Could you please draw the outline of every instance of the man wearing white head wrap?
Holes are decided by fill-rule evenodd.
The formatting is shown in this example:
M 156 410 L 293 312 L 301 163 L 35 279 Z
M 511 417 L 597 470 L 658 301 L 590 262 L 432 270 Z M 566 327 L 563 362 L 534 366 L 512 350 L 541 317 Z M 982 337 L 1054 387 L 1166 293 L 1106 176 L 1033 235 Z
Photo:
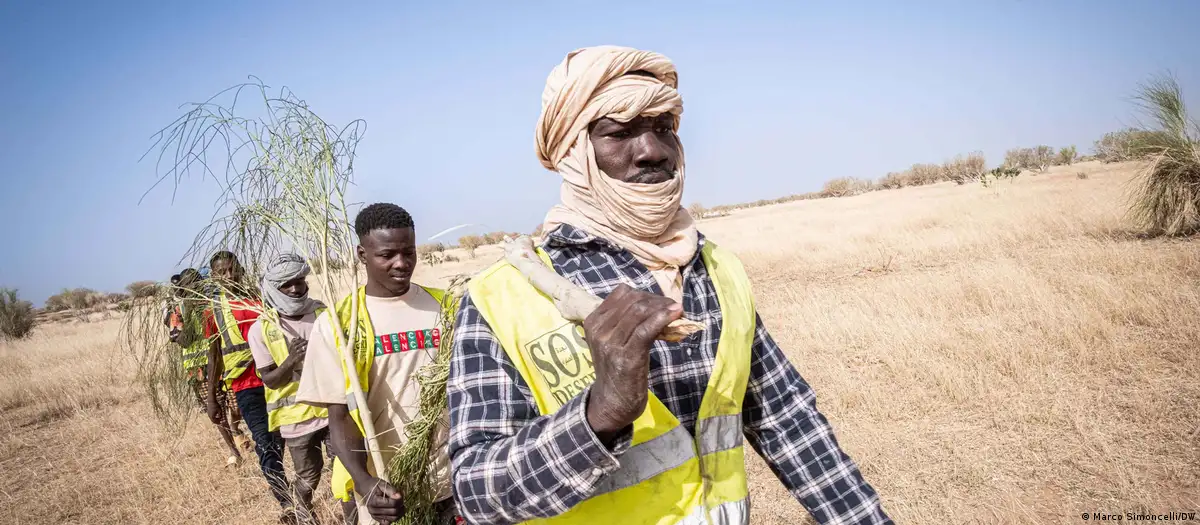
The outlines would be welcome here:
M 326 456 L 332 458 L 329 437 L 327 410 L 296 403 L 296 393 L 303 369 L 310 334 L 313 330 L 317 314 L 324 309 L 324 305 L 310 297 L 306 278 L 311 270 L 304 258 L 296 254 L 288 253 L 275 258 L 266 268 L 259 287 L 269 311 L 256 320 L 249 330 L 247 340 L 263 383 L 270 430 L 280 434 L 292 458 L 296 476 L 293 502 L 298 523 L 306 524 L 315 523 L 312 501 L 315 489 L 319 483 Z
M 548 77 L 536 130 L 537 155 L 544 166 L 562 175 L 561 203 L 548 212 L 539 254 L 557 273 L 604 300 L 578 330 L 512 266 L 503 261 L 474 276 L 461 303 L 453 337 L 454 353 L 448 385 L 452 429 L 450 447 L 458 508 L 471 523 L 508 524 L 537 521 L 565 525 L 618 522 L 627 525 L 741 525 L 749 522 L 748 482 L 742 455 L 745 438 L 816 521 L 825 524 L 890 524 L 874 490 L 838 444 L 829 423 L 816 408 L 813 392 L 776 344 L 755 311 L 750 283 L 737 257 L 704 238 L 680 203 L 684 180 L 684 152 L 676 133 L 682 109 L 675 66 L 659 53 L 605 45 L 571 52 Z M 664 326 L 683 315 L 706 328 L 676 343 L 655 339 Z

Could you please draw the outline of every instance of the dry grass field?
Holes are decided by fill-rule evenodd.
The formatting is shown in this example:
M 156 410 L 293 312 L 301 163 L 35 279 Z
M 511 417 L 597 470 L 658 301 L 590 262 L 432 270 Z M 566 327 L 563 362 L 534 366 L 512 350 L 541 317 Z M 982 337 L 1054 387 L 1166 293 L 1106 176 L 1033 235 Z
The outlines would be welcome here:
M 1200 244 L 1194 240 L 1140 239 L 1123 223 L 1124 189 L 1134 165 L 1085 163 L 986 187 L 950 183 L 756 208 L 701 222 L 703 232 L 744 258 L 765 323 L 818 394 L 818 403 L 898 523 L 1078 523 L 1081 512 L 1200 510 Z M 228 471 L 215 433 L 199 413 L 182 438 L 175 438 L 146 418 L 147 406 L 131 379 L 132 360 L 117 345 L 118 320 L 40 326 L 30 340 L 0 344 L 0 473 L 0 522 L 28 524 L 274 523 L 275 507 L 252 460 Z M 784 491 L 761 460 L 750 459 L 754 524 L 807 523 L 807 513 Z M 498 247 L 484 247 L 476 259 L 419 270 L 418 281 L 441 285 L 450 273 L 475 270 L 498 257 Z

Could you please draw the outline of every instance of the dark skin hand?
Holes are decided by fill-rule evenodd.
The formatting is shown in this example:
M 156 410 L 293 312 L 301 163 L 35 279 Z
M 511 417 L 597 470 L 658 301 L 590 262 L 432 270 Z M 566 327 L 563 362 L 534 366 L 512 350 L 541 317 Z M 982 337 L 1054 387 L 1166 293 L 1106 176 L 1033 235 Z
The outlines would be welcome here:
M 585 339 L 592 353 L 596 374 L 587 402 L 587 420 L 599 439 L 610 447 L 615 436 L 630 425 L 645 409 L 648 398 L 649 354 L 657 334 L 668 324 L 682 315 L 682 306 L 669 298 L 636 290 L 624 284 L 617 287 L 584 322 Z M 636 117 L 625 124 L 605 117 L 590 123 L 589 132 L 598 167 L 609 177 L 627 183 L 656 184 L 667 182 L 675 176 L 682 154 L 682 145 L 674 130 L 674 117 L 668 113 L 652 117 Z
M 306 339 L 297 338 L 288 341 L 288 356 L 283 363 L 258 368 L 263 382 L 268 388 L 279 389 L 291 382 L 297 373 L 302 371 L 308 343 Z M 309 290 L 305 277 L 298 277 L 281 284 L 278 289 L 287 296 L 297 299 L 302 299 L 308 294 Z M 299 320 L 304 316 L 288 316 L 280 314 L 281 318 L 292 320 Z
M 596 374 L 587 402 L 587 417 L 589 424 L 600 440 L 610 447 L 617 434 L 631 424 L 644 410 L 648 400 L 650 351 L 658 333 L 668 324 L 682 315 L 682 306 L 671 299 L 659 295 L 643 292 L 622 284 L 616 288 L 584 322 L 585 339 L 591 351 Z
M 363 448 L 364 438 L 350 416 L 346 404 L 328 405 L 328 413 L 331 443 L 335 454 L 341 461 L 353 480 L 355 489 L 364 500 L 370 516 L 379 522 L 387 524 L 398 520 L 404 515 L 405 509 L 402 497 L 396 489 L 385 481 L 370 474 L 367 469 L 367 455 Z
M 375 297 L 399 297 L 407 293 L 411 286 L 411 279 L 417 260 L 415 231 L 411 228 L 374 229 L 359 238 L 360 243 L 356 248 L 358 259 L 366 266 L 367 281 L 365 285 L 365 294 Z
M 269 365 L 259 369 L 262 381 L 268 388 L 279 389 L 293 381 L 294 375 L 302 370 L 308 343 L 306 339 L 297 338 L 288 341 L 288 357 L 280 365 Z

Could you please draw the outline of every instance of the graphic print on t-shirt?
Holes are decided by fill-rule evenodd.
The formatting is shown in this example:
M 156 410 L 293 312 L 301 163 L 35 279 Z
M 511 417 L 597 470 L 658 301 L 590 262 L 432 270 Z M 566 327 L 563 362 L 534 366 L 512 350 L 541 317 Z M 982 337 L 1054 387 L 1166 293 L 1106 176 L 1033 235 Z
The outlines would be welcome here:
M 436 349 L 440 343 L 440 332 L 438 328 L 424 330 L 401 332 L 391 334 L 376 336 L 375 356 L 380 356 L 395 353 L 405 352 L 413 350 Z

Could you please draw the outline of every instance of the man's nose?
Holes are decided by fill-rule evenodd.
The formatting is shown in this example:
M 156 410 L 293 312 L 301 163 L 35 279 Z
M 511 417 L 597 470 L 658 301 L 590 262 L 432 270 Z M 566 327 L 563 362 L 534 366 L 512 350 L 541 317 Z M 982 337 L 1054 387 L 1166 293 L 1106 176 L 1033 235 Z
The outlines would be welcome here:
M 656 168 L 671 169 L 672 167 L 667 165 L 671 157 L 671 151 L 669 145 L 665 143 L 662 137 L 652 131 L 647 131 L 639 135 L 634 142 L 633 160 L 635 167 L 641 169 Z

